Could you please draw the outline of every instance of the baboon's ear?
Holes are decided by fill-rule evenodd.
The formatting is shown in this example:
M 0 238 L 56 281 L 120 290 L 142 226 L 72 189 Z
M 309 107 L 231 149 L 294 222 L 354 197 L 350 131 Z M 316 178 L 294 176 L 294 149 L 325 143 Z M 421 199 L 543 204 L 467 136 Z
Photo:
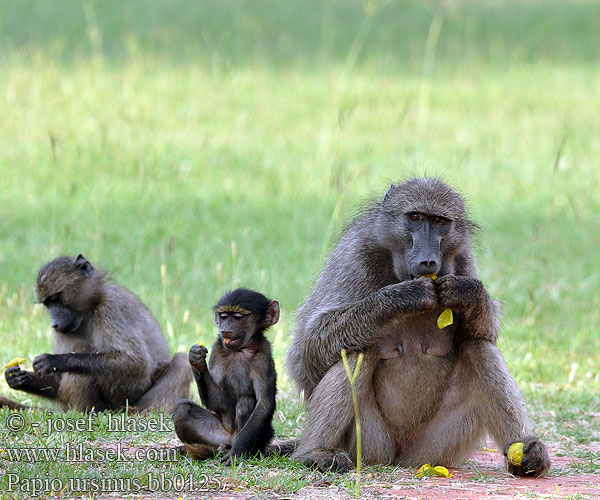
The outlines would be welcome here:
M 280 311 L 279 304 L 277 300 L 272 300 L 268 307 L 265 317 L 265 326 L 271 326 L 277 323 L 279 319 Z
M 82 254 L 78 254 L 75 258 L 73 262 L 77 268 L 85 275 L 83 276 L 90 277 L 94 272 L 94 267 Z
M 391 184 L 390 187 L 386 193 L 383 200 L 383 204 L 385 205 L 389 200 L 390 194 L 392 190 L 396 187 L 394 184 Z

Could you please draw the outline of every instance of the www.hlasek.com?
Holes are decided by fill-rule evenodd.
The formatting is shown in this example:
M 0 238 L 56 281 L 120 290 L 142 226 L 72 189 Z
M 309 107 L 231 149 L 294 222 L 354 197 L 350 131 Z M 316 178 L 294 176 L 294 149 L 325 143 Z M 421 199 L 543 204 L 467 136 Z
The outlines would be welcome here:
M 3 458 L 11 462 L 24 462 L 28 463 L 49 462 L 94 463 L 146 461 L 157 462 L 177 462 L 179 458 L 177 448 L 133 448 L 118 442 L 109 447 L 95 448 L 86 446 L 82 443 L 75 445 L 68 443 L 60 447 L 45 448 L 23 447 L 2 449 Z
M 136 493 L 149 491 L 154 492 L 197 492 L 222 491 L 223 487 L 220 474 L 216 473 L 212 476 L 201 474 L 191 475 L 176 474 L 169 476 L 163 472 L 155 474 L 150 473 L 141 478 L 120 477 L 84 478 L 23 478 L 15 473 L 7 473 L 5 478 L 6 492 L 26 494 L 35 496 L 46 493 L 58 492 L 69 495 L 79 493 Z

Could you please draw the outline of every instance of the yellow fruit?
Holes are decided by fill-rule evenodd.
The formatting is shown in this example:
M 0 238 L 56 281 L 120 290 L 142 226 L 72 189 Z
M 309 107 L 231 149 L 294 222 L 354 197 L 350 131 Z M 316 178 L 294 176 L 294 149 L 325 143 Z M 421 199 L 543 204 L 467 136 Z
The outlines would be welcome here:
M 444 477 L 452 477 L 453 475 L 449 473 L 448 469 L 442 466 L 436 466 L 432 468 L 432 473 L 437 476 Z
M 437 325 L 440 330 L 452 324 L 453 322 L 453 313 L 451 309 L 445 309 L 440 315 L 437 320 Z M 437 280 L 437 274 L 433 273 L 434 274 L 426 274 L 425 276 L 430 278 L 433 280 Z
M 442 466 L 433 466 L 433 467 L 429 464 L 425 464 L 420 467 L 415 476 L 418 477 L 428 476 L 449 477 L 453 477 L 453 475 L 449 473 L 448 469 Z
M 507 457 L 508 461 L 514 465 L 521 465 L 524 454 L 524 443 L 520 442 L 515 442 L 508 448 L 507 453 Z
M 437 320 L 437 325 L 439 329 L 442 329 L 452 324 L 453 322 L 453 314 L 452 310 L 448 308 L 443 311 L 440 315 Z
M 26 358 L 17 357 L 15 358 L 14 358 L 6 364 L 4 368 L 6 369 L 17 366 L 25 362 L 26 360 Z
M 422 477 L 425 475 L 429 475 L 429 472 L 432 468 L 433 467 L 429 464 L 424 464 L 424 465 L 420 467 L 416 474 L 416 477 Z
M 205 346 L 205 343 L 203 341 L 199 341 L 198 344 L 202 346 Z

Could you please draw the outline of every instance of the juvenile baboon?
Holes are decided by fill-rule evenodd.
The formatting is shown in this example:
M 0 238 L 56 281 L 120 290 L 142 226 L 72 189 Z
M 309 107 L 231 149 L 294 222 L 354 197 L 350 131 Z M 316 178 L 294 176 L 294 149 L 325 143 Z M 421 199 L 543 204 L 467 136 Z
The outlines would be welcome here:
M 207 348 L 199 344 L 192 346 L 189 352 L 189 359 L 204 408 L 189 400 L 178 400 L 173 415 L 176 433 L 184 443 L 186 453 L 197 460 L 213 456 L 218 450 L 227 452 L 221 459 L 228 466 L 233 458 L 243 458 L 258 452 L 265 452 L 273 436 L 272 419 L 275 408 L 276 384 L 276 374 L 269 341 L 264 336 L 265 330 L 277 323 L 279 316 L 279 303 L 257 292 L 245 289 L 236 289 L 224 295 L 214 307 L 215 321 L 219 328 L 219 335 L 213 345 L 208 367 L 206 363 Z
M 5 377 L 11 388 L 57 400 L 65 407 L 85 411 L 117 410 L 129 405 L 131 409 L 140 411 L 157 408 L 171 411 L 177 399 L 188 396 L 191 372 L 184 353 L 178 353 L 171 360 L 167 345 L 159 326 L 147 308 L 129 291 L 108 281 L 105 274 L 99 271 L 82 255 L 75 257 L 60 256 L 42 267 L 38 274 L 36 290 L 37 300 L 48 309 L 54 334 L 54 354 L 40 354 L 33 361 L 33 372 L 23 370 L 16 366 L 5 370 Z
M 409 467 L 428 464 L 458 465 L 466 459 L 488 433 L 503 450 L 517 440 L 526 443 L 522 468 L 507 464 L 513 474 L 538 476 L 549 469 L 550 460 L 543 444 L 531 434 L 524 401 L 495 344 L 498 332 L 498 303 L 489 297 L 477 276 L 471 241 L 474 224 L 469 220 L 461 196 L 437 179 L 414 179 L 390 188 L 383 200 L 374 203 L 349 225 L 330 257 L 313 290 L 297 313 L 295 334 L 287 356 L 288 371 L 309 400 L 307 422 L 294 458 L 322 469 L 348 470 L 355 459 L 355 438 L 349 385 L 340 357 L 341 348 L 350 351 L 352 365 L 358 352 L 366 355 L 357 380 L 362 428 L 362 453 L 365 463 L 394 463 Z M 454 312 L 454 323 L 440 330 L 435 321 L 446 307 Z

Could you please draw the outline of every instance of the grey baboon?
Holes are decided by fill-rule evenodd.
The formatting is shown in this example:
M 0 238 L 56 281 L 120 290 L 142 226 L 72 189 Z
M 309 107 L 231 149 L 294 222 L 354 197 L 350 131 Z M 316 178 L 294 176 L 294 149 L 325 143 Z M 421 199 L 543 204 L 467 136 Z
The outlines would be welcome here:
M 525 442 L 525 454 L 521 467 L 508 464 L 510 472 L 520 475 L 539 475 L 548 470 L 551 461 L 543 444 L 531 435 L 524 400 L 496 346 L 499 308 L 478 279 L 471 241 L 474 225 L 468 218 L 462 197 L 438 179 L 413 179 L 399 185 L 392 185 L 383 200 L 373 203 L 347 227 L 311 293 L 298 311 L 293 341 L 287 353 L 287 370 L 308 399 L 308 414 L 305 428 L 294 457 L 306 464 L 326 469 L 348 470 L 355 459 L 354 418 L 348 384 L 339 351 L 346 349 L 353 364 L 361 351 L 366 355 L 357 380 L 362 426 L 362 453 L 366 463 L 392 463 L 415 467 L 425 463 L 449 465 L 462 464 L 488 433 L 504 450 L 515 441 Z M 435 321 L 446 307 L 454 312 L 454 323 L 440 330 Z
M 264 332 L 279 320 L 279 303 L 257 292 L 245 289 L 236 289 L 224 295 L 214 307 L 215 321 L 219 328 L 219 337 L 214 341 L 208 367 L 206 361 L 207 348 L 199 344 L 192 346 L 189 353 L 189 359 L 204 408 L 189 400 L 178 401 L 174 410 L 173 419 L 177 435 L 184 443 L 184 449 L 192 458 L 203 459 L 212 456 L 218 451 L 226 452 L 221 461 L 229 465 L 233 458 L 243 458 L 258 452 L 265 452 L 273 436 L 272 418 L 275 408 L 276 384 L 276 373 L 269 342 L 264 336 Z
M 54 334 L 54 354 L 41 354 L 33 360 L 33 372 L 22 370 L 18 366 L 6 369 L 5 376 L 10 388 L 57 400 L 66 408 L 74 408 L 81 411 L 110 409 L 117 410 L 129 405 L 131 409 L 141 411 L 159 407 L 171 411 L 177 399 L 188 396 L 192 375 L 184 353 L 170 357 L 167 345 L 159 326 L 147 308 L 129 291 L 108 281 L 105 274 L 99 271 L 82 255 L 75 257 L 60 256 L 42 267 L 38 274 L 36 291 L 37 299 L 48 310 Z

